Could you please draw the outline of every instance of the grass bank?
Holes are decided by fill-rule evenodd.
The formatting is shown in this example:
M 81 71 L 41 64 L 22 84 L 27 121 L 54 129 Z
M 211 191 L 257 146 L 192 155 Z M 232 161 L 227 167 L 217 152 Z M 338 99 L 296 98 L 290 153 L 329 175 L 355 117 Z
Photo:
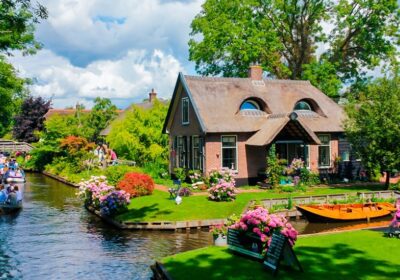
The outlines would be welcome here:
M 398 279 L 400 271 L 398 253 L 400 249 L 400 239 L 391 239 L 383 237 L 383 233 L 370 230 L 354 231 L 325 235 L 302 237 L 296 242 L 295 251 L 302 265 L 305 272 L 301 273 L 287 268 L 280 270 L 278 278 L 283 279 L 360 279 Z M 215 247 L 208 247 L 191 251 L 164 258 L 161 261 L 174 280 L 191 278 L 191 280 L 202 279 L 274 279 L 270 272 L 264 269 L 260 263 L 230 253 L 227 248 Z
M 259 200 L 273 198 L 286 198 L 290 195 L 287 193 L 278 193 L 273 190 L 267 190 L 260 192 L 256 192 L 242 193 L 238 194 L 236 201 L 230 202 L 219 202 L 209 201 L 206 196 L 196 196 L 184 197 L 181 205 L 176 205 L 174 200 L 169 199 L 169 193 L 155 190 L 153 195 L 136 198 L 132 199 L 129 207 L 129 211 L 116 217 L 118 220 L 126 222 L 137 222 L 144 221 L 148 222 L 161 221 L 182 221 L 193 220 L 216 219 L 225 218 L 233 214 L 241 214 L 248 203 L 252 200 Z M 379 185 L 373 186 L 368 185 L 364 186 L 338 187 L 320 187 L 308 188 L 306 192 L 294 192 L 290 194 L 292 197 L 308 195 L 325 195 L 343 193 L 351 193 L 382 190 L 383 186 Z

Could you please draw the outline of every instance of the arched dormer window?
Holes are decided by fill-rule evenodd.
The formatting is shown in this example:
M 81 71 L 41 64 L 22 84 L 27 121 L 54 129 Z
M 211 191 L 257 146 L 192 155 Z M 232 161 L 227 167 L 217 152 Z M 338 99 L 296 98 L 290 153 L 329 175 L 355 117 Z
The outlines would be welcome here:
M 240 110 L 259 110 L 261 109 L 259 104 L 254 100 L 247 100 L 243 102 L 240 107 Z
M 297 101 L 296 105 L 295 105 L 293 110 L 296 111 L 315 111 L 312 108 L 311 104 L 308 102 L 303 100 L 298 102 Z

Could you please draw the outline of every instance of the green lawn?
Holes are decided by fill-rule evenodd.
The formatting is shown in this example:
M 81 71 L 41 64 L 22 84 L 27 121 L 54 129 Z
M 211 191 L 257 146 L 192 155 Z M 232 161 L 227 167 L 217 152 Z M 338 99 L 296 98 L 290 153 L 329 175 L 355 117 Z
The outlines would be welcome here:
M 326 235 L 303 237 L 299 238 L 295 247 L 296 254 L 305 272 L 301 273 L 293 269 L 285 267 L 281 270 L 276 278 L 258 262 L 249 260 L 240 256 L 231 254 L 227 248 L 215 247 L 208 247 L 179 254 L 165 258 L 161 261 L 174 280 L 185 279 L 255 279 L 341 279 L 399 279 L 400 275 L 399 255 L 400 249 L 400 239 L 391 239 L 383 237 L 382 232 L 366 230 L 352 232 L 346 232 Z
M 169 199 L 169 193 L 155 190 L 153 195 L 136 198 L 132 199 L 129 207 L 129 211 L 116 217 L 119 221 L 144 221 L 148 222 L 161 221 L 181 221 L 190 220 L 213 219 L 226 218 L 233 214 L 240 214 L 244 209 L 250 200 L 258 200 L 272 198 L 284 198 L 288 197 L 289 193 L 277 193 L 272 190 L 267 190 L 262 192 L 252 193 L 239 193 L 235 202 L 217 202 L 209 201 L 206 196 L 196 196 L 184 197 L 181 205 L 176 205 L 174 200 Z M 329 187 L 309 188 L 305 193 L 297 192 L 291 193 L 292 196 L 315 195 L 345 193 L 354 193 L 360 191 L 380 190 L 383 186 L 334 187 Z

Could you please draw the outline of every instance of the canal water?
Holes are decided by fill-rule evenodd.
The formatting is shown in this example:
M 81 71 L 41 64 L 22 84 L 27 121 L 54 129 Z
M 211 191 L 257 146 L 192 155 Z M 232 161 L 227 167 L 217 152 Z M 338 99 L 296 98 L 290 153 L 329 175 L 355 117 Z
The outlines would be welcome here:
M 119 230 L 102 222 L 99 218 L 86 211 L 75 194 L 77 190 L 57 181 L 40 174 L 28 174 L 24 190 L 24 209 L 17 214 L 13 215 L 0 215 L 0 279 L 132 279 L 149 279 L 152 274 L 149 267 L 157 259 L 173 254 L 206 246 L 211 243 L 209 232 L 199 231 L 192 233 L 178 233 L 166 231 L 129 231 Z M 385 226 L 390 222 L 390 216 L 369 224 L 365 223 L 311 224 L 303 220 L 291 221 L 295 228 L 302 234 L 351 229 L 370 226 Z
M 208 232 L 199 232 L 191 234 L 170 232 L 150 231 L 122 231 L 105 224 L 95 216 L 87 212 L 75 195 L 76 189 L 72 188 L 40 174 L 28 174 L 24 190 L 24 209 L 16 215 L 0 215 L 0 279 L 149 279 L 152 274 L 149 267 L 155 260 L 165 256 L 209 245 L 211 240 Z

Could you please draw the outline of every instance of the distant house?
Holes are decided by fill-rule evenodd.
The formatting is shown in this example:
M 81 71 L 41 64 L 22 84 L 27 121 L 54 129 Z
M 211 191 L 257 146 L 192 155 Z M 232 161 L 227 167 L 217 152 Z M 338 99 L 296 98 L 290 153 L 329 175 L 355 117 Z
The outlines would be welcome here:
M 229 168 L 237 171 L 238 184 L 256 183 L 260 174 L 265 171 L 267 152 L 271 144 L 275 143 L 277 155 L 290 163 L 294 158 L 302 158 L 310 170 L 323 173 L 332 172 L 339 156 L 345 161 L 349 161 L 349 145 L 344 137 L 342 124 L 344 113 L 342 108 L 308 81 L 278 80 L 263 79 L 261 66 L 250 66 L 248 78 L 231 78 L 186 76 L 180 73 L 178 77 L 164 127 L 164 132 L 170 135 L 170 169 L 177 167 L 202 170 L 205 174 L 214 169 Z
M 47 120 L 53 116 L 55 115 L 66 116 L 75 115 L 77 111 L 76 109 L 49 109 L 49 111 L 44 116 L 46 120 Z M 83 114 L 87 114 L 91 112 L 91 110 L 89 109 L 83 109 L 79 111 Z
M 143 102 L 139 103 L 135 103 L 130 106 L 125 110 L 122 111 L 118 113 L 118 115 L 114 121 L 124 119 L 126 116 L 127 112 L 132 111 L 135 105 L 135 107 L 139 107 L 145 109 L 149 109 L 153 107 L 155 99 L 163 103 L 167 103 L 168 101 L 163 99 L 159 99 L 156 92 L 155 92 L 153 88 L 150 93 L 148 95 L 148 99 L 145 99 Z M 106 136 L 110 133 L 113 121 L 105 129 L 100 132 L 101 137 L 102 136 Z

